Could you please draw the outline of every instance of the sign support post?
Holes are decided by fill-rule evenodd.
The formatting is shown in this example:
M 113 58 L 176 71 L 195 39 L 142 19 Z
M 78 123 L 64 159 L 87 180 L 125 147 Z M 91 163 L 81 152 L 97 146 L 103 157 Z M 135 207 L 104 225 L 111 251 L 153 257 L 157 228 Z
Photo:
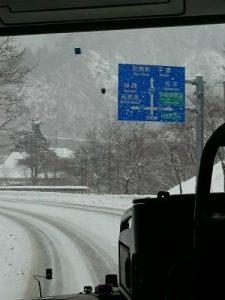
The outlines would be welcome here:
M 196 78 L 196 90 L 197 110 L 197 115 L 196 134 L 196 149 L 197 167 L 197 172 L 198 172 L 202 153 L 204 144 L 204 85 L 203 76 L 199 75 Z
M 198 74 L 194 80 L 186 80 L 185 83 L 188 83 L 196 86 L 196 109 L 197 113 L 196 128 L 196 186 L 197 184 L 197 174 L 198 174 L 201 157 L 204 145 L 204 87 L 205 81 L 203 80 L 203 76 L 199 75 Z

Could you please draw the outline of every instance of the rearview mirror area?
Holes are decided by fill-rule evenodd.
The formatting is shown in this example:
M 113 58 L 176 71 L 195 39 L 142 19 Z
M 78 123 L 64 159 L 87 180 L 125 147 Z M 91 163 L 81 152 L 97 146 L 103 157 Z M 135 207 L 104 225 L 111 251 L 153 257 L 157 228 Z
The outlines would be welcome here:
M 170 26 L 191 25 L 204 24 L 223 23 L 225 15 L 225 5 L 223 0 L 208 1 L 202 0 L 195 1 L 189 0 L 170 0 L 165 1 L 159 0 L 111 0 L 107 1 L 99 0 L 98 1 L 90 0 L 83 1 L 79 0 L 74 1 L 70 0 L 65 1 L 55 0 L 45 0 L 35 1 L 23 0 L 19 1 L 9 0 L 2 0 L 0 6 L 0 34 L 5 35 L 14 35 L 38 33 L 76 32 L 80 31 L 107 30 L 118 29 L 139 28 L 162 26 Z

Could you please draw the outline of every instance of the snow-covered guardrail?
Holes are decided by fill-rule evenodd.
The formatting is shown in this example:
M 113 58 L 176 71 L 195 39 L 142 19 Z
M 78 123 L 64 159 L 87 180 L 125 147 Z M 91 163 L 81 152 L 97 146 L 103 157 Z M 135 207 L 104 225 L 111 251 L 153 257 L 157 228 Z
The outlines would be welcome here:
M 56 192 L 67 193 L 82 194 L 89 193 L 90 191 L 88 187 L 86 186 L 0 186 L 0 191 L 30 191 L 49 192 Z

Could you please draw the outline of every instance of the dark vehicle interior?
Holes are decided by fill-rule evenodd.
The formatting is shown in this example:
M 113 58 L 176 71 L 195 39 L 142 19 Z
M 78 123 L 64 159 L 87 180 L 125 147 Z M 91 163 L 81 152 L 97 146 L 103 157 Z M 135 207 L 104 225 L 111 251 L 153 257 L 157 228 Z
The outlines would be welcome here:
M 214 161 L 217 153 L 225 144 L 225 124 L 213 129 L 206 143 L 200 150 L 197 165 L 197 182 L 195 192 L 171 194 L 166 190 L 159 190 L 151 196 L 139 192 L 139 184 L 137 190 L 138 197 L 133 196 L 131 208 L 124 210 L 121 218 L 119 232 L 116 232 L 118 243 L 118 283 L 114 272 L 106 275 L 104 285 L 99 282 L 94 291 L 88 283 L 80 293 L 66 293 L 58 287 L 57 294 L 52 294 L 47 297 L 42 293 L 40 279 L 54 280 L 54 272 L 46 265 L 47 275 L 33 275 L 38 283 L 40 298 L 30 294 L 25 299 L 92 300 L 90 299 L 153 300 L 225 300 L 225 192 L 212 192 L 211 185 Z M 101 32 L 114 32 L 126 30 L 135 30 L 169 28 L 177 28 L 206 25 L 223 25 L 225 21 L 225 0 L 114 0 L 67 0 L 63 1 L 55 0 L 41 0 L 37 1 L 21 0 L 1 0 L 0 7 L 0 37 L 15 36 L 34 36 L 49 34 L 84 33 L 90 37 Z M 204 92 L 201 85 L 202 76 L 198 75 L 195 81 L 188 82 L 196 87 L 196 93 L 201 101 Z M 82 55 L 83 48 L 74 48 L 75 55 Z M 107 90 L 103 85 L 100 91 L 101 96 L 107 95 Z M 137 166 L 137 178 L 141 178 L 140 172 L 142 165 Z M 33 123 L 34 131 L 39 129 L 38 125 Z M 13 191 L 21 194 L 20 188 Z M 170 151 L 172 164 L 174 158 Z M 204 36 L 200 42 L 204 44 Z M 125 191 L 129 190 L 125 184 Z M 224 160 L 222 164 L 224 169 Z
M 177 0 L 159 1 L 154 0 L 138 1 L 119 0 L 117 1 L 108 1 L 106 5 L 103 1 L 66 1 L 66 4 L 59 1 L 42 1 L 31 3 L 28 1 L 10 1 L 6 0 L 1 2 L 1 34 L 6 35 L 25 34 L 51 32 L 57 32 L 101 30 L 151 27 L 158 26 L 175 26 L 201 24 L 224 23 L 224 1 L 205 1 L 201 0 L 197 2 L 186 0 L 181 1 Z
M 177 0 L 163 1 L 150 0 L 142 1 L 129 0 L 108 1 L 106 5 L 103 1 L 66 1 L 66 3 L 59 1 L 42 1 L 30 3 L 29 1 L 11 1 L 5 0 L 1 2 L 1 35 L 13 35 L 20 34 L 65 32 L 88 31 L 134 28 L 141 28 L 159 26 L 172 26 L 224 23 L 224 1 L 205 1 L 201 0 L 196 2 L 189 0 L 181 1 Z

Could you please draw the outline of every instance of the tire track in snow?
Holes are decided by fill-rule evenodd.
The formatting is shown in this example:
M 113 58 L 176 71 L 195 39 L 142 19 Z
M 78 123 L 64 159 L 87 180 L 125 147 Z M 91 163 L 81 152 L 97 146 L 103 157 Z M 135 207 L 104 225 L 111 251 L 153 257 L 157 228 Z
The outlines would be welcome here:
M 26 220 L 21 216 L 21 217 L 12 213 L 10 209 L 0 207 L 1 211 L 0 210 L 0 215 L 1 215 L 7 218 L 23 227 L 28 234 L 31 242 L 32 250 L 32 255 L 34 259 L 30 268 L 28 277 L 32 279 L 27 282 L 27 286 L 24 293 L 24 297 L 33 297 L 39 295 L 38 285 L 37 284 L 33 277 L 34 274 L 42 274 L 46 266 L 53 263 L 52 261 L 59 259 L 57 252 L 53 244 L 46 233 L 41 229 L 36 227 L 33 223 Z M 42 286 L 43 295 L 51 292 L 48 284 L 43 281 Z M 59 283 L 58 289 L 60 292 L 61 286 Z
M 31 212 L 26 210 L 26 211 L 18 209 L 6 208 L 11 211 L 37 219 L 42 221 L 56 228 L 73 241 L 74 246 L 80 250 L 82 259 L 84 260 L 86 266 L 88 266 L 89 272 L 92 279 L 93 283 L 97 284 L 98 283 L 103 282 L 105 274 L 110 273 L 117 273 L 117 267 L 115 263 L 107 252 L 99 245 L 92 240 L 83 232 L 82 228 L 77 226 L 75 227 L 70 223 L 58 220 L 52 217 L 48 217 Z
M 8 202 L 12 202 L 20 204 L 21 203 L 23 204 L 26 203 L 32 204 L 36 205 L 35 204 L 46 206 L 60 207 L 73 209 L 80 210 L 96 211 L 97 212 L 106 214 L 115 215 L 121 217 L 124 212 L 127 209 L 113 208 L 115 207 L 99 206 L 89 205 L 73 203 L 52 203 L 54 202 L 44 200 L 44 202 L 42 201 L 34 200 L 30 201 L 26 200 L 21 201 L 12 199 L 6 199 L 8 200 L 1 199 L 1 201 Z

